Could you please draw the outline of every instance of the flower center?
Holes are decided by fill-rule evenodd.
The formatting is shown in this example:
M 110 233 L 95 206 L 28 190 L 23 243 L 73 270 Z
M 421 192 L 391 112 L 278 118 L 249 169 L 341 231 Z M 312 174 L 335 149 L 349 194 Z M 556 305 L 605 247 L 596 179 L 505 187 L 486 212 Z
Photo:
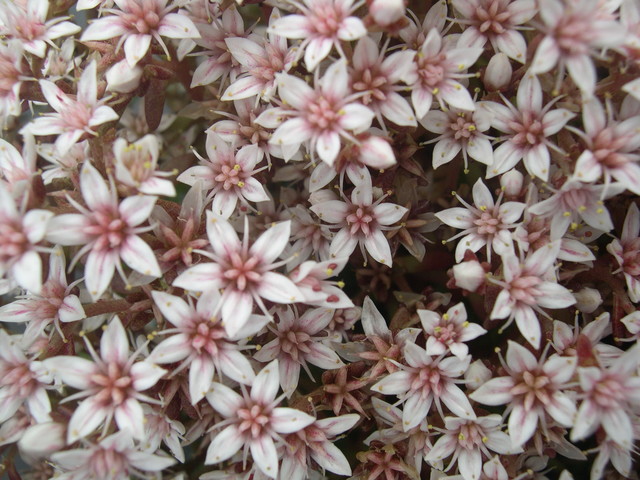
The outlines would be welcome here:
M 510 296 L 517 301 L 525 303 L 528 305 L 537 305 L 536 297 L 542 295 L 535 287 L 543 282 L 538 276 L 523 276 L 514 279 L 510 285 Z
M 250 435 L 255 439 L 257 439 L 263 435 L 263 431 L 267 429 L 270 422 L 270 412 L 264 407 L 261 405 L 255 404 L 249 407 L 238 409 L 238 416 L 241 421 L 238 428 L 241 433 L 245 432 Z
M 532 147 L 544 141 L 544 127 L 537 113 L 528 111 L 522 113 L 521 122 L 513 121 L 509 123 L 509 127 L 516 133 L 512 140 L 514 144 L 521 148 Z
M 366 68 L 363 72 L 356 72 L 356 76 L 359 73 L 359 79 L 355 78 L 352 85 L 353 90 L 360 92 L 366 92 L 361 100 L 363 104 L 368 105 L 375 101 L 383 102 L 387 98 L 386 94 L 388 83 L 387 77 L 383 75 L 376 69 Z
M 530 411 L 533 407 L 535 403 L 539 402 L 544 405 L 548 405 L 552 399 L 551 383 L 550 379 L 543 373 L 536 371 L 526 371 L 522 373 L 521 381 L 514 386 L 510 392 L 515 397 L 519 397 L 523 403 L 525 410 Z
M 250 285 L 260 282 L 262 275 L 258 270 L 261 260 L 255 257 L 244 258 L 237 252 L 233 252 L 230 254 L 228 267 L 224 272 L 224 277 L 234 283 L 237 290 L 243 291 Z
M 501 225 L 501 219 L 494 217 L 494 212 L 483 211 L 478 218 L 476 218 L 473 222 L 477 227 L 477 233 L 483 235 L 492 236 L 500 229 Z
M 129 226 L 124 220 L 120 218 L 118 210 L 114 211 L 98 211 L 93 213 L 93 224 L 85 228 L 85 233 L 97 237 L 97 240 L 94 246 L 94 250 L 109 250 L 119 248 L 128 236 L 128 232 Z
M 375 228 L 375 215 L 369 206 L 353 206 L 354 210 L 346 217 L 346 221 L 350 228 L 350 235 L 357 235 L 359 232 L 366 237 L 370 236 L 372 228 Z
M 434 90 L 442 83 L 446 75 L 446 71 L 443 65 L 446 57 L 441 53 L 436 56 L 428 58 L 417 56 L 418 72 L 424 86 Z
M 463 112 L 459 114 L 455 121 L 451 122 L 449 126 L 453 133 L 454 138 L 457 140 L 464 139 L 468 139 L 474 137 L 477 130 L 477 128 L 474 123 L 467 118 L 467 114 Z
M 10 262 L 18 258 L 26 251 L 29 244 L 28 238 L 22 230 L 22 225 L 18 222 L 9 219 L 5 219 L 0 225 L 0 263 Z
M 126 456 L 112 448 L 104 448 L 100 447 L 92 453 L 89 462 L 89 468 L 93 474 L 91 478 L 98 478 L 111 479 L 120 478 L 128 476 L 128 472 L 129 462 Z
M 101 391 L 95 396 L 96 400 L 106 405 L 119 405 L 125 401 L 129 396 L 129 390 L 132 384 L 132 378 L 124 372 L 120 365 L 114 362 L 107 363 L 107 368 L 102 372 L 94 374 L 89 378 L 96 386 L 101 387 Z
M 311 338 L 309 334 L 301 331 L 297 332 L 293 330 L 289 330 L 280 334 L 280 344 L 281 350 L 289 354 L 294 361 L 298 361 L 300 355 L 309 354 L 311 351 L 307 344 Z
M 196 326 L 192 333 L 191 340 L 192 347 L 200 353 L 204 350 L 212 356 L 217 356 L 220 349 L 219 341 L 225 337 L 224 331 L 217 323 L 213 323 L 203 318 L 199 318 Z
M 311 101 L 307 107 L 307 114 L 306 118 L 308 122 L 314 126 L 319 130 L 330 130 L 339 117 L 340 115 L 338 106 L 332 101 L 323 96 L 320 96 L 316 99 Z
M 245 184 L 243 180 L 248 176 L 242 169 L 239 164 L 230 165 L 225 163 L 221 164 L 217 163 L 213 164 L 215 175 L 214 180 L 220 184 L 224 190 L 228 191 L 236 187 L 242 188 Z
M 484 2 L 476 7 L 475 14 L 477 27 L 480 32 L 487 35 L 499 35 L 505 32 L 509 26 L 510 13 L 502 8 L 501 2 L 498 0 L 489 0 L 488 2 Z
M 606 167 L 611 168 L 618 168 L 624 166 L 629 160 L 627 156 L 619 152 L 625 146 L 629 139 L 623 136 L 619 138 L 611 128 L 606 128 L 599 132 L 594 140 L 593 150 L 592 152 L 598 161 Z

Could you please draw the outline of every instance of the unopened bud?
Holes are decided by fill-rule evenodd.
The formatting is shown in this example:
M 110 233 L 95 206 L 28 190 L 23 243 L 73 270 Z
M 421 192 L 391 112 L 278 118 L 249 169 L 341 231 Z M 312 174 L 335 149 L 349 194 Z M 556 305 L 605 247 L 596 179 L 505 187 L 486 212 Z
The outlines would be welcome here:
M 106 74 L 107 84 L 107 90 L 120 93 L 129 93 L 134 91 L 139 85 L 144 70 L 138 65 L 131 67 L 126 60 L 122 60 L 109 69 Z
M 52 422 L 45 422 L 28 427 L 17 444 L 24 458 L 28 460 L 37 460 L 48 456 L 66 447 L 65 434 L 66 428 L 63 424 Z
M 573 294 L 576 300 L 576 308 L 584 313 L 592 313 L 601 305 L 603 300 L 599 291 L 592 288 L 586 287 Z
M 488 91 L 493 91 L 500 90 L 509 85 L 512 77 L 512 69 L 509 58 L 503 53 L 496 53 L 490 60 L 485 71 L 484 78 L 484 84 Z
M 519 196 L 522 191 L 524 182 L 524 177 L 522 173 L 517 170 L 513 169 L 503 174 L 500 178 L 500 183 L 507 197 L 515 197 Z
M 477 360 L 471 363 L 465 374 L 466 386 L 474 391 L 492 378 L 491 372 L 484 364 L 481 360 Z
M 453 273 L 456 285 L 457 286 L 471 292 L 474 292 L 480 288 L 485 282 L 485 271 L 477 260 L 472 260 L 470 261 L 466 261 L 456 265 L 453 268 Z
M 405 4 L 404 0 L 373 0 L 369 6 L 369 11 L 375 22 L 382 27 L 389 25 L 401 19 L 405 13 Z

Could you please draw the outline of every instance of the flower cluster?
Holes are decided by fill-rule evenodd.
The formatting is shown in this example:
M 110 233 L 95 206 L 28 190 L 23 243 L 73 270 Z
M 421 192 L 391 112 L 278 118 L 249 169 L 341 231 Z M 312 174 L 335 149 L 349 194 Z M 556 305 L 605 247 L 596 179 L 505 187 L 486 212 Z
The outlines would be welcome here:
M 12 479 L 298 480 L 347 477 L 351 480 L 484 480 L 637 478 L 640 419 L 640 2 L 633 0 L 0 0 L 0 474 Z

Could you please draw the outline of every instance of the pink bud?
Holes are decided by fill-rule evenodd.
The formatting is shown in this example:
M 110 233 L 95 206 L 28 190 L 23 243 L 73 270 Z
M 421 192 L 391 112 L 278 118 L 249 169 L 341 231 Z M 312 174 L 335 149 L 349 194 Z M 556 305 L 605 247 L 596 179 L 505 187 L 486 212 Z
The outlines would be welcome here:
M 505 88 L 510 83 L 512 75 L 512 69 L 509 58 L 503 53 L 496 53 L 490 60 L 485 71 L 484 78 L 485 87 L 490 91 L 500 90 Z
M 369 11 L 375 22 L 382 27 L 387 26 L 401 19 L 405 13 L 405 5 L 404 0 L 373 0 L 369 6 Z
M 466 386 L 471 389 L 475 390 L 485 383 L 490 380 L 492 376 L 491 372 L 484 364 L 481 360 L 477 360 L 471 363 L 465 374 Z
M 64 448 L 66 444 L 64 440 L 66 428 L 63 424 L 52 422 L 47 422 L 34 425 L 27 428 L 18 443 L 18 446 L 22 454 L 26 459 L 35 460 L 48 456 Z
M 120 93 L 129 93 L 135 90 L 139 85 L 144 70 L 138 65 L 131 67 L 126 60 L 122 60 L 109 69 L 106 74 L 107 84 L 108 82 L 107 90 Z
M 599 291 L 592 288 L 586 287 L 573 294 L 576 300 L 576 308 L 584 313 L 592 313 L 601 305 L 603 300 Z
M 522 173 L 514 169 L 512 169 L 501 176 L 500 181 L 501 186 L 504 190 L 506 197 L 515 197 L 519 196 L 522 191 L 524 181 L 524 177 Z
M 479 262 L 475 260 L 463 262 L 453 267 L 453 273 L 456 285 L 457 286 L 474 293 L 477 290 L 484 284 L 486 273 Z

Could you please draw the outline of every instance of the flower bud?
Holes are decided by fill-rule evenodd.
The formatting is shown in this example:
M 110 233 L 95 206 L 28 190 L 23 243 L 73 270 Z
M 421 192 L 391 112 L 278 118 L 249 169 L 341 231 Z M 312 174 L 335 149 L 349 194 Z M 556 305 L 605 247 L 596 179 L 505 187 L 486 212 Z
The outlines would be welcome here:
M 139 85 L 144 70 L 138 65 L 131 67 L 126 60 L 122 60 L 109 69 L 106 74 L 107 84 L 107 90 L 120 93 L 129 93 L 134 91 Z
M 586 287 L 573 294 L 576 300 L 576 308 L 584 313 L 592 313 L 601 305 L 603 300 L 599 291 L 592 288 Z
M 484 284 L 486 272 L 485 271 L 477 260 L 472 260 L 470 261 L 466 261 L 456 265 L 453 268 L 453 273 L 456 285 L 457 286 L 474 293 L 477 290 Z
M 524 177 L 522 173 L 517 170 L 513 169 L 505 173 L 500 177 L 500 183 L 507 197 L 515 197 L 519 196 L 522 191 L 523 186 L 524 182 Z
M 372 0 L 369 6 L 369 11 L 376 24 L 383 27 L 387 26 L 401 19 L 405 13 L 405 5 L 404 0 Z
M 45 422 L 28 427 L 17 444 L 24 458 L 28 460 L 36 460 L 50 455 L 64 448 L 66 444 L 65 437 L 66 428 L 63 424 L 52 422 Z
M 509 58 L 503 53 L 496 53 L 490 60 L 484 74 L 484 84 L 488 91 L 500 90 L 506 87 L 510 83 L 512 75 L 512 69 Z
M 466 386 L 474 391 L 492 378 L 491 372 L 484 364 L 481 360 L 477 360 L 471 363 L 465 374 Z

